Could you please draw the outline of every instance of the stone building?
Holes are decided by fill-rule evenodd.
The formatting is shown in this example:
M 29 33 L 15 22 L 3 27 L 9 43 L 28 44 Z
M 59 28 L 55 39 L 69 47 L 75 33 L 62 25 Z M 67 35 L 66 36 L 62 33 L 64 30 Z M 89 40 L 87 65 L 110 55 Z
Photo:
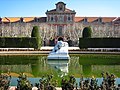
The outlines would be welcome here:
M 47 10 L 46 12 L 46 16 L 48 17 L 6 17 L 0 18 L 0 36 L 5 37 L 30 37 L 33 26 L 38 26 L 40 31 L 41 37 L 42 35 L 43 40 L 48 41 L 49 41 L 50 38 L 63 37 L 65 41 L 68 37 L 76 43 L 78 42 L 78 38 L 81 37 L 82 37 L 82 32 L 84 28 L 84 27 L 89 26 L 92 28 L 92 37 L 120 37 L 120 17 L 75 17 L 76 12 L 74 11 L 76 10 L 71 10 L 67 8 L 66 9 L 66 4 L 63 2 L 59 2 L 56 4 L 56 8 L 52 10 Z

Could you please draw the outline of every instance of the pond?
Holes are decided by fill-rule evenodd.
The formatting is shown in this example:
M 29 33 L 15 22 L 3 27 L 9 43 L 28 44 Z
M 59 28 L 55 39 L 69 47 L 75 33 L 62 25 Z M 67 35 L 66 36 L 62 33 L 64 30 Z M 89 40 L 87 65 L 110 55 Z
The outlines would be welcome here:
M 120 78 L 119 80 L 120 74 L 120 55 L 96 54 L 81 54 L 79 55 L 70 55 L 70 59 L 69 61 L 65 60 L 59 61 L 61 60 L 55 60 L 57 61 L 51 60 L 47 61 L 47 55 L 8 55 L 0 56 L 0 73 L 7 73 L 9 72 L 13 77 L 11 85 L 16 85 L 17 81 L 16 80 L 20 73 L 25 73 L 33 83 L 38 82 L 39 82 L 39 78 L 46 75 L 51 74 L 55 76 L 55 79 L 60 79 L 57 77 L 61 77 L 60 78 L 65 75 L 74 75 L 77 79 L 77 81 L 79 81 L 79 77 L 80 79 L 82 74 L 85 78 L 90 77 L 90 78 L 93 76 L 97 78 L 101 79 L 101 73 L 103 72 L 107 72 L 115 74 L 117 78 L 117 83 L 120 83 Z

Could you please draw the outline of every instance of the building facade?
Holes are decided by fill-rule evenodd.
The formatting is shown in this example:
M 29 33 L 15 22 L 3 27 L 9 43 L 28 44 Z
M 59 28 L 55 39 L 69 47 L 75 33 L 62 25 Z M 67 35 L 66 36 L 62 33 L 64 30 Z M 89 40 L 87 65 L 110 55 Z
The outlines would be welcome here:
M 33 26 L 38 26 L 39 28 L 40 34 L 42 37 L 47 43 L 48 44 L 50 38 L 63 37 L 65 41 L 69 38 L 70 39 L 75 43 L 79 43 L 78 42 L 79 37 L 82 37 L 82 32 L 84 28 L 84 27 L 89 26 L 92 28 L 92 37 L 120 37 L 120 17 L 76 17 L 75 14 L 76 14 L 75 10 L 71 10 L 67 8 L 66 9 L 66 4 L 63 2 L 59 2 L 56 4 L 56 8 L 52 10 L 47 10 L 46 12 L 46 16 L 48 17 L 6 17 L 0 18 L 0 36 L 3 37 L 30 37 Z

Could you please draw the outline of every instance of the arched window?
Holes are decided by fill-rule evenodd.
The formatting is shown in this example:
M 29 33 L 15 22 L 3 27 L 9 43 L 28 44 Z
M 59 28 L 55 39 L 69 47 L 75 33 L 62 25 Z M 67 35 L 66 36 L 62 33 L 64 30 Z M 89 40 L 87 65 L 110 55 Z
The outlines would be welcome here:
M 72 20 L 71 19 L 69 15 L 68 17 L 68 21 Z
M 62 9 L 63 11 L 63 6 L 61 4 L 59 7 L 60 12 Z
M 51 17 L 51 21 L 53 21 L 53 17 Z
M 59 21 L 63 22 L 61 21 L 63 21 L 63 16 L 59 16 Z

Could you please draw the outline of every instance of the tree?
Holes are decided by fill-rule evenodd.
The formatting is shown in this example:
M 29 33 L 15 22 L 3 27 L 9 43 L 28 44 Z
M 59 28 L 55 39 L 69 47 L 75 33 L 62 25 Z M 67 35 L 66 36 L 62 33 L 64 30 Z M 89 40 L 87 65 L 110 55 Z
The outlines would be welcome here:
M 90 25 L 89 27 L 85 27 L 83 30 L 82 36 L 84 37 L 82 38 L 91 38 L 91 35 L 92 31 Z
M 37 46 L 34 48 L 39 49 L 41 47 L 42 43 L 40 42 L 42 42 L 39 31 L 38 26 L 34 26 L 32 30 L 31 37 L 32 37 L 36 38 L 36 42 Z
M 34 26 L 32 30 L 31 37 L 40 37 L 39 32 L 38 26 Z

